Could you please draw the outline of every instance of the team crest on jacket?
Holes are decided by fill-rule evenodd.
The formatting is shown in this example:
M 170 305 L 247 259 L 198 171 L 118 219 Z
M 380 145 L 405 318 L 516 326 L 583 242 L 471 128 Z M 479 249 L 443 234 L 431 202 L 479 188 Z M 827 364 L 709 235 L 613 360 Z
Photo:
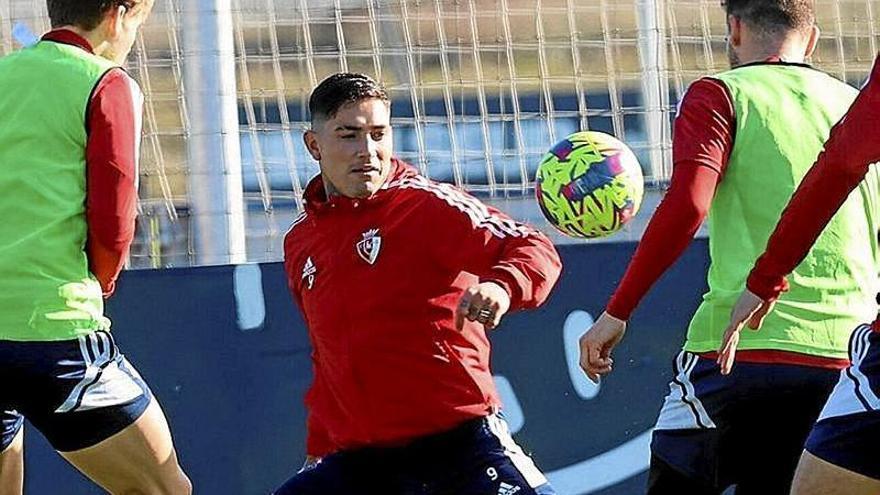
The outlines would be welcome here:
M 375 263 L 381 248 L 381 237 L 379 234 L 379 229 L 371 229 L 362 234 L 363 239 L 357 243 L 356 248 L 358 255 L 365 261 L 371 265 Z

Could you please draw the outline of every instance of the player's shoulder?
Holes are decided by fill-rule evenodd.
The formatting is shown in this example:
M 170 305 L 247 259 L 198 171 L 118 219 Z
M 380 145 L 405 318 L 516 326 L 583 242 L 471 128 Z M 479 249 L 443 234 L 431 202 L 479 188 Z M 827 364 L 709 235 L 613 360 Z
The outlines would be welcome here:
M 303 249 L 303 244 L 308 241 L 311 237 L 307 231 L 310 225 L 309 218 L 309 214 L 306 210 L 295 217 L 285 234 L 283 242 L 284 246 L 285 257 L 298 250 Z
M 858 88 L 848 82 L 833 74 L 812 66 L 804 66 L 818 81 L 817 86 L 831 88 L 850 93 L 854 95 L 858 93 Z
M 142 97 L 142 91 L 137 81 L 122 67 L 115 66 L 109 68 L 101 77 L 97 87 L 95 91 L 122 93 L 128 93 L 133 98 Z
M 690 83 L 681 100 L 694 99 L 707 96 L 724 96 L 729 97 L 729 90 L 727 85 L 720 75 L 708 75 L 697 79 Z
M 473 228 L 485 228 L 501 237 L 510 236 L 523 237 L 536 233 L 533 228 L 515 221 L 499 210 L 486 204 L 476 197 L 450 183 L 435 181 L 419 175 L 409 177 L 397 184 L 392 181 L 389 185 L 400 189 L 407 198 L 395 200 L 397 204 L 404 207 L 395 209 L 404 211 L 417 212 L 421 221 L 427 218 L 440 229 L 468 224 Z
M 102 78 L 106 81 L 116 81 L 120 83 L 130 84 L 132 83 L 137 84 L 136 80 L 122 67 L 116 66 L 112 66 L 107 69 Z
M 419 174 L 410 174 L 391 181 L 388 185 L 389 189 L 397 189 L 397 203 L 412 202 L 417 203 L 423 211 L 434 212 L 449 212 L 486 211 L 486 207 L 480 200 L 452 184 L 433 180 Z
M 732 112 L 732 102 L 729 90 L 723 81 L 713 76 L 705 76 L 692 82 L 688 87 L 678 104 L 676 112 L 677 118 L 683 114 L 682 110 L 692 110 L 704 112 L 715 110 L 719 111 L 723 111 L 727 113 Z
M 302 234 L 304 230 L 308 227 L 309 223 L 307 221 L 310 215 L 307 211 L 302 211 L 293 219 L 285 235 L 285 238 L 290 237 L 294 237 Z

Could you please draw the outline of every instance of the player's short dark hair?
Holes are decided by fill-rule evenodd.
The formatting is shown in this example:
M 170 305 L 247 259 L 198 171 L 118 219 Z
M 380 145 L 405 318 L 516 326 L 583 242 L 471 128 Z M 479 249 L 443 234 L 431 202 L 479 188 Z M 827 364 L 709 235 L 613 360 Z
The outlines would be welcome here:
M 47 0 L 47 7 L 52 28 L 68 25 L 76 26 L 88 31 L 94 29 L 99 25 L 104 15 L 109 9 L 121 6 L 131 9 L 140 2 L 135 0 Z
M 390 100 L 384 87 L 379 83 L 367 75 L 358 73 L 336 73 L 323 80 L 313 91 L 310 97 L 309 106 L 312 124 L 329 119 L 334 117 L 340 108 L 345 105 L 367 99 L 378 99 L 390 105 Z
M 759 29 L 764 35 L 777 35 L 792 30 L 805 31 L 815 24 L 815 17 L 814 0 L 721 0 L 728 14 L 738 18 L 750 26 Z

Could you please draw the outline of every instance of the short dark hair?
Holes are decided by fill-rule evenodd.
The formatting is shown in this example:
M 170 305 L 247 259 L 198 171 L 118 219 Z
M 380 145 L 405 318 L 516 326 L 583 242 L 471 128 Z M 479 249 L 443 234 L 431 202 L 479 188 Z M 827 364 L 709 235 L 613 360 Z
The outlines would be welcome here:
M 722 0 L 722 4 L 726 7 L 727 14 L 738 18 L 768 35 L 777 35 L 787 31 L 795 30 L 804 31 L 813 26 L 815 22 L 814 0 Z
M 358 73 L 336 73 L 323 80 L 313 91 L 310 97 L 309 106 L 312 124 L 329 119 L 334 117 L 340 108 L 346 104 L 353 103 L 366 99 L 378 99 L 390 105 L 390 100 L 384 87 L 379 83 L 367 75 Z
M 104 15 L 109 9 L 123 6 L 130 9 L 139 3 L 134 0 L 47 0 L 47 7 L 51 25 L 54 28 L 67 25 L 73 25 L 88 31 L 96 28 L 100 23 Z

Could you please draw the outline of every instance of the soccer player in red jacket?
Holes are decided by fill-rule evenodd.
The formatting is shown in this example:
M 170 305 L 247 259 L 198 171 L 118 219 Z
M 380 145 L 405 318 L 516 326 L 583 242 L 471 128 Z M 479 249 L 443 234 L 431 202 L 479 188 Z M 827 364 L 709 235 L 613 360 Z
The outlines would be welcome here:
M 501 406 L 489 366 L 490 345 L 486 334 L 510 311 L 537 307 L 545 300 L 560 274 L 561 262 L 551 242 L 539 232 L 519 223 L 450 185 L 433 182 L 393 157 L 389 99 L 383 87 L 365 75 L 342 73 L 327 78 L 313 92 L 310 99 L 312 126 L 305 136 L 305 144 L 322 171 L 305 189 L 305 213 L 295 220 L 285 239 L 285 267 L 292 293 L 305 318 L 313 348 L 314 381 L 305 399 L 308 410 L 307 467 L 277 490 L 275 494 L 463 494 L 555 494 L 542 473 L 513 440 L 499 411 Z
M 880 161 L 880 56 L 877 57 L 867 84 L 842 120 L 834 127 L 822 153 L 795 193 L 783 213 L 763 255 L 757 260 L 747 280 L 747 287 L 734 308 L 719 355 L 719 362 L 729 371 L 733 365 L 740 331 L 746 324 L 756 331 L 778 297 L 787 287 L 786 276 L 804 259 L 814 242 L 838 209 L 867 174 L 870 165 Z M 839 382 L 829 398 L 807 442 L 796 473 L 792 493 L 796 495 L 871 495 L 880 493 L 880 458 L 876 449 L 880 441 L 880 317 L 871 324 L 861 326 L 854 331 L 849 346 L 851 365 L 841 373 Z

